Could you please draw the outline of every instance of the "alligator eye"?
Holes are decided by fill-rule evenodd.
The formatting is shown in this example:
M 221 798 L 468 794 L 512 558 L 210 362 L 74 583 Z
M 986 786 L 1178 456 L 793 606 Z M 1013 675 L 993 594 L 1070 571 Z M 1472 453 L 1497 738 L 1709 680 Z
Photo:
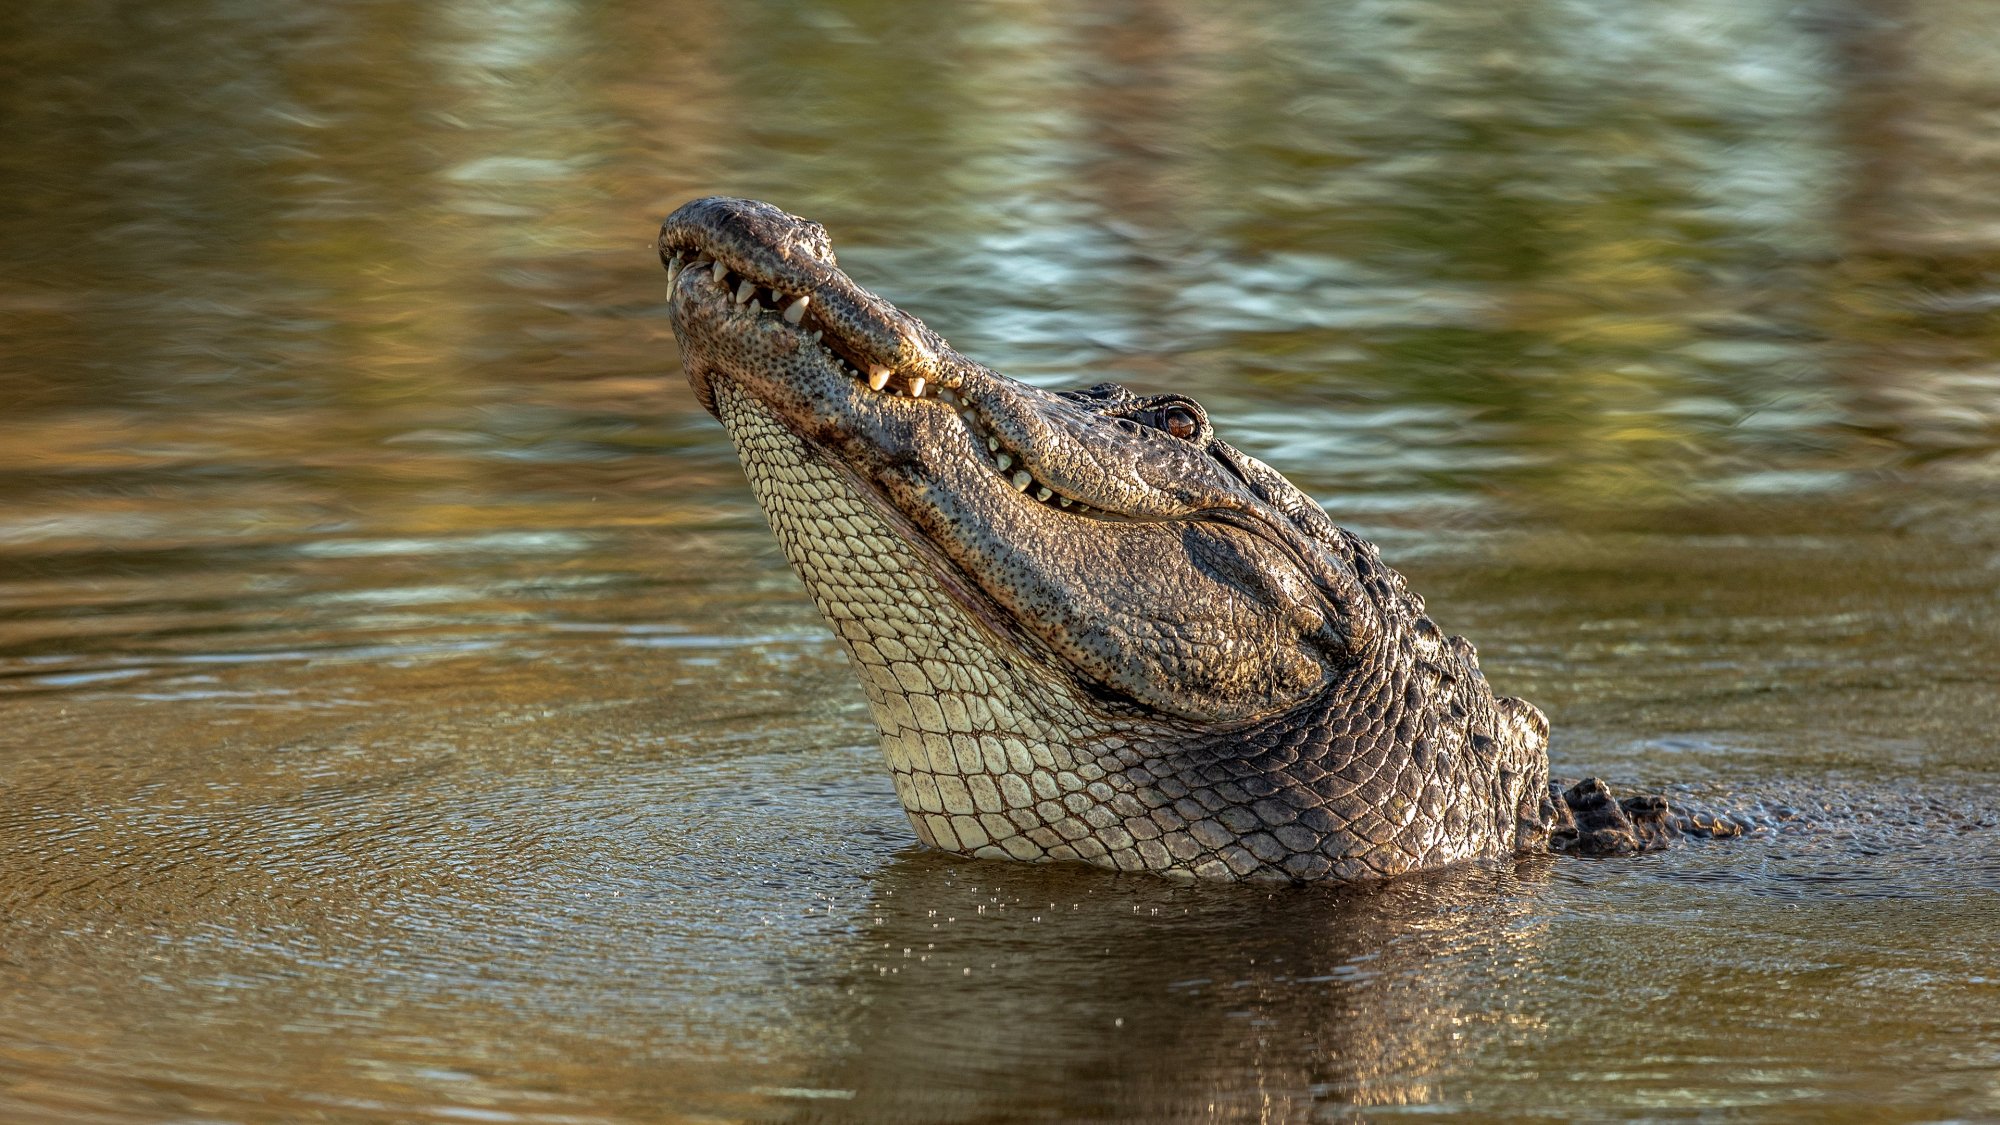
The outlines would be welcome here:
M 1200 431 L 1199 421 L 1193 412 L 1184 407 L 1174 406 L 1163 411 L 1160 417 L 1161 428 L 1176 438 L 1191 441 Z

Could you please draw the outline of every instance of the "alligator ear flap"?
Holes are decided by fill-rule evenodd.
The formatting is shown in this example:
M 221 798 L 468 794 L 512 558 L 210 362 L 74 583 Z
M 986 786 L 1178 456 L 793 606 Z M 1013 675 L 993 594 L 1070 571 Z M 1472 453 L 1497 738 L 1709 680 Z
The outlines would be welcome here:
M 1258 499 L 1284 513 L 1296 528 L 1322 540 L 1331 541 L 1338 538 L 1340 532 L 1321 507 L 1276 470 L 1219 439 L 1214 439 L 1209 446 L 1209 451 L 1220 463 L 1243 482 Z
M 1334 610 L 1330 623 L 1341 633 L 1350 653 L 1370 648 L 1382 629 L 1375 600 L 1368 595 L 1365 579 L 1383 568 L 1354 549 L 1358 541 L 1333 523 L 1322 507 L 1274 469 L 1217 438 L 1208 444 L 1210 454 L 1241 481 L 1258 499 L 1285 515 L 1291 527 L 1310 543 L 1309 559 L 1302 559 Z

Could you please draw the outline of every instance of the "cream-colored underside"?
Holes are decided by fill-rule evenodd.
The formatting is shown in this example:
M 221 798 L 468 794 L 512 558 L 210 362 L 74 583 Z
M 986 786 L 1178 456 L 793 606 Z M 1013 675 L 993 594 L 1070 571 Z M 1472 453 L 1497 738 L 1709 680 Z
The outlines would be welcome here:
M 1081 859 L 1128 870 L 1189 871 L 1204 864 L 1171 854 L 1146 818 L 1147 806 L 1136 800 L 1118 757 L 1128 741 L 1104 718 L 1087 713 L 1063 690 L 1017 672 L 975 623 L 850 484 L 756 401 L 723 377 L 714 384 L 720 417 L 733 436 L 750 483 L 783 549 L 853 660 L 877 725 L 895 789 L 918 835 L 928 844 L 966 854 L 1023 859 Z

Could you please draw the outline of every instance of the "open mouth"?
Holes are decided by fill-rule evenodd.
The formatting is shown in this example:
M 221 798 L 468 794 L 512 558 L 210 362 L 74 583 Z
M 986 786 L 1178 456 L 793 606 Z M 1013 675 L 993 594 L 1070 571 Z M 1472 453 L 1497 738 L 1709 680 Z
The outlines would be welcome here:
M 669 276 L 669 299 L 702 302 L 763 331 L 794 332 L 801 346 L 813 348 L 825 363 L 870 393 L 900 400 L 932 400 L 953 410 L 962 421 L 975 460 L 984 460 L 1007 488 L 1047 507 L 1079 515 L 1110 515 L 1054 488 L 1037 477 L 1028 458 L 1010 444 L 964 389 L 931 385 L 924 375 L 908 373 L 866 357 L 864 348 L 844 338 L 839 326 L 817 308 L 812 293 L 790 291 L 746 276 L 696 246 L 673 246 L 663 242 L 659 251 Z

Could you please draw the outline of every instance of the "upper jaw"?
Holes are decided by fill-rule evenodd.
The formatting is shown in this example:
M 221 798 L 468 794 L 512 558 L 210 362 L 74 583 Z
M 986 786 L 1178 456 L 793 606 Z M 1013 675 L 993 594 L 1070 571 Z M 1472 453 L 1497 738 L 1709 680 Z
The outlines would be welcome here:
M 977 491 L 1005 492 L 1077 515 L 1111 519 L 1102 490 L 1055 484 L 1068 474 L 1035 454 L 1047 452 L 1046 426 L 1037 423 L 1037 409 L 1060 400 L 963 360 L 943 346 L 945 385 L 882 366 L 864 369 L 852 348 L 815 322 L 816 301 L 777 291 L 725 268 L 718 274 L 713 261 L 667 252 L 671 307 L 684 365 L 699 399 L 714 414 L 713 380 L 718 374 L 744 387 L 803 437 L 841 452 L 839 459 L 870 479 L 922 465 L 921 474 Z
M 1079 516 L 1113 517 L 1127 498 L 1105 480 L 1077 479 L 1087 459 L 1051 456 L 1062 428 L 1047 423 L 1049 415 L 1079 413 L 1058 396 L 1017 383 L 960 357 L 921 322 L 856 285 L 834 266 L 831 247 L 821 227 L 759 202 L 714 198 L 683 205 L 664 222 L 657 247 L 670 278 L 670 309 L 691 383 L 704 408 L 716 411 L 711 379 L 720 372 L 752 388 L 799 431 L 846 450 L 845 459 L 866 471 L 878 472 L 893 462 L 909 463 L 914 450 L 964 464 L 930 467 L 971 487 L 1008 491 Z
M 704 407 L 715 411 L 709 380 L 718 369 L 764 389 L 760 397 L 790 401 L 793 426 L 844 447 L 857 466 L 907 460 L 918 444 L 934 456 L 960 454 L 985 467 L 963 483 L 982 490 L 990 485 L 1071 514 L 1114 519 L 1156 520 L 1259 507 L 1246 501 L 1243 486 L 1199 446 L 1158 435 L 1124 441 L 1124 460 L 1109 463 L 1099 448 L 1109 421 L 1066 398 L 1015 382 L 961 357 L 919 321 L 855 284 L 837 266 L 824 228 L 760 202 L 712 196 L 679 207 L 662 225 L 657 248 L 670 277 L 671 307 L 691 382 Z M 738 359 L 746 354 L 783 357 L 782 372 Z M 913 444 L 909 427 L 932 431 L 931 440 Z

